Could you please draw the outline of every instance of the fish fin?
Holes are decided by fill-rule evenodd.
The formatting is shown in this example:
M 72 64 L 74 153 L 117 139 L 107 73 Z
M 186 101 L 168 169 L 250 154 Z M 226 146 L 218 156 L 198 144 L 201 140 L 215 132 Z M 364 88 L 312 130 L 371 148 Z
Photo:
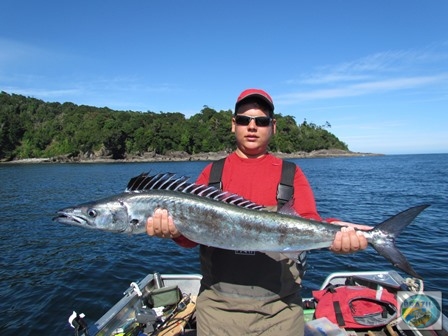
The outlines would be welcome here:
M 291 252 L 283 253 L 281 254 L 285 256 L 296 263 L 296 266 L 299 272 L 300 277 L 302 280 L 308 268 L 307 260 L 308 252 L 306 251 L 297 251 L 294 253 L 289 253 Z
M 218 201 L 221 201 L 230 204 L 249 209 L 258 210 L 262 210 L 263 206 L 259 205 L 236 194 L 224 191 L 211 186 L 188 182 L 189 178 L 185 176 L 177 176 L 173 173 L 161 173 L 151 176 L 147 173 L 143 173 L 130 179 L 125 192 L 135 192 L 133 193 L 146 192 L 152 190 L 166 190 L 192 194 Z
M 386 241 L 382 240 L 370 242 L 377 252 L 388 260 L 396 267 L 413 276 L 421 279 L 422 277 L 416 273 L 405 257 L 395 246 L 395 240 L 404 228 L 410 224 L 421 212 L 429 206 L 428 204 L 412 207 L 393 216 L 376 226 L 372 231 L 380 231 L 387 235 Z
M 285 215 L 300 216 L 296 211 L 293 206 L 294 204 L 294 199 L 291 199 L 281 207 L 278 211 L 278 213 L 285 214 Z
M 290 259 L 299 264 L 306 265 L 307 257 L 307 251 L 296 251 L 294 252 L 281 252 L 281 254 L 289 259 Z
M 270 257 L 271 258 L 277 261 L 288 259 L 293 261 L 298 264 L 302 265 L 305 267 L 307 260 L 307 251 L 303 251 L 297 250 L 299 251 L 278 252 L 274 252 L 264 251 L 263 253 Z
M 396 248 L 395 244 L 377 245 L 373 244 L 374 249 L 381 255 L 391 262 L 394 266 L 408 274 L 412 276 L 417 278 L 422 279 L 422 278 L 412 267 L 409 263 L 404 255 Z

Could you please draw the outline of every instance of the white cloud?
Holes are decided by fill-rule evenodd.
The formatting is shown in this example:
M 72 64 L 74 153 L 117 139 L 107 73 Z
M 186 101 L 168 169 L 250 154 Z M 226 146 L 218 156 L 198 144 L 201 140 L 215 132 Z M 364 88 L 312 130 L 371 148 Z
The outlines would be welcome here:
M 274 96 L 277 104 L 293 104 L 311 100 L 331 99 L 336 98 L 351 97 L 371 94 L 381 92 L 388 92 L 406 89 L 412 89 L 440 83 L 448 84 L 448 73 L 429 76 L 405 77 L 392 78 L 380 80 L 367 81 L 354 84 L 325 89 L 302 91 L 304 90 L 299 90 L 298 92 Z
M 445 63 L 448 59 L 448 54 L 445 43 L 441 43 L 428 46 L 420 50 L 388 51 L 377 53 L 349 62 L 318 67 L 314 72 L 302 75 L 297 79 L 287 80 L 288 87 L 296 87 L 296 91 L 278 95 L 274 98 L 277 103 L 289 105 L 306 101 L 359 96 L 372 94 L 380 92 L 390 92 L 400 90 L 408 90 L 433 86 L 438 84 L 446 88 L 448 80 Z M 321 88 L 315 89 L 316 84 Z M 446 70 L 441 72 L 440 68 Z
M 391 74 L 404 71 L 411 73 L 417 72 L 421 65 L 424 65 L 425 69 L 432 64 L 448 60 L 448 52 L 444 50 L 439 50 L 447 47 L 444 43 L 428 46 L 420 50 L 385 51 L 366 56 L 359 59 L 334 65 L 319 66 L 313 73 L 304 75 L 298 80 L 288 81 L 292 83 L 317 84 L 322 84 L 334 82 L 363 80 L 368 78 L 377 77 L 381 74 Z
M 9 67 L 13 64 L 21 64 L 30 60 L 35 60 L 38 58 L 44 58 L 49 56 L 49 53 L 43 49 L 30 44 L 23 43 L 18 41 L 11 40 L 3 38 L 0 38 L 0 69 L 7 67 Z

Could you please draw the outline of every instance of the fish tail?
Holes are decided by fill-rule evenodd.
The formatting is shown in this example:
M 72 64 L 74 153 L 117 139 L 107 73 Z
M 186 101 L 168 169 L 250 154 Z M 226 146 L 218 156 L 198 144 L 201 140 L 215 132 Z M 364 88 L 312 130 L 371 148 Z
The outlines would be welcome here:
M 377 252 L 388 260 L 395 266 L 408 274 L 421 279 L 422 277 L 416 273 L 404 255 L 399 251 L 395 245 L 395 240 L 404 228 L 410 224 L 421 212 L 429 206 L 428 204 L 412 207 L 393 216 L 376 226 L 373 231 L 380 231 L 387 236 L 386 240 L 382 239 L 377 239 L 371 242 L 372 245 Z

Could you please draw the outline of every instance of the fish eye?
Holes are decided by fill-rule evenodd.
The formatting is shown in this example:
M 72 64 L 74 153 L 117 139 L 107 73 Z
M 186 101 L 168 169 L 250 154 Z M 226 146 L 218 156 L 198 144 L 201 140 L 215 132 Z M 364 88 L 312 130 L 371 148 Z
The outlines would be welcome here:
M 96 210 L 91 208 L 92 209 L 88 209 L 87 213 L 89 217 L 92 217 L 93 218 L 97 216 L 97 212 Z

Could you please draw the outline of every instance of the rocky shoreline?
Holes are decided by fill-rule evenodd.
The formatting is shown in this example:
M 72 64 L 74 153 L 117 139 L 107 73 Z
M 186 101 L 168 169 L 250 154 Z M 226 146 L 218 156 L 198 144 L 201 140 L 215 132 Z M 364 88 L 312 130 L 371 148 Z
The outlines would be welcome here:
M 157 154 L 153 152 L 149 152 L 138 155 L 129 156 L 124 159 L 114 159 L 109 155 L 98 155 L 98 153 L 86 153 L 78 156 L 68 155 L 60 156 L 49 158 L 39 158 L 19 159 L 0 163 L 28 163 L 32 164 L 37 163 L 105 163 L 144 162 L 168 162 L 197 161 L 211 161 L 220 159 L 228 155 L 228 152 L 214 152 L 194 154 L 189 154 L 185 152 L 177 151 L 168 153 L 164 155 Z M 288 153 L 274 152 L 273 154 L 281 158 L 289 159 L 302 158 L 317 158 L 340 157 L 380 156 L 384 154 L 354 152 L 336 149 L 324 149 L 310 152 L 302 152 Z

